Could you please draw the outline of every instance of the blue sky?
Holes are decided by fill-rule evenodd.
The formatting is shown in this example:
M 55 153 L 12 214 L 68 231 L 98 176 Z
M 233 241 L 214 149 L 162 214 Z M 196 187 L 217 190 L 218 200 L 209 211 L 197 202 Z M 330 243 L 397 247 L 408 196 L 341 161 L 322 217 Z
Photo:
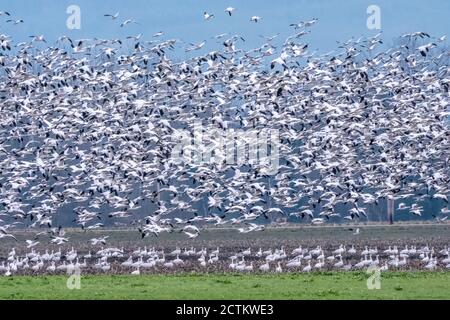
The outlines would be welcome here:
M 393 38 L 405 32 L 424 31 L 438 37 L 448 33 L 450 25 L 448 15 L 450 11 L 450 0 L 432 0 L 428 1 L 416 0 L 290 0 L 267 1 L 257 0 L 167 0 L 163 1 L 145 0 L 104 0 L 1 0 L 0 9 L 11 12 L 15 19 L 23 19 L 26 23 L 14 26 L 5 22 L 5 16 L 0 16 L 0 33 L 11 35 L 15 41 L 23 41 L 33 34 L 43 34 L 51 43 L 62 35 L 67 35 L 75 39 L 92 38 L 120 38 L 141 33 L 146 40 L 150 39 L 152 34 L 164 30 L 166 38 L 175 38 L 195 43 L 207 40 L 206 49 L 212 49 L 215 42 L 211 37 L 218 34 L 228 32 L 234 34 L 239 33 L 246 39 L 245 48 L 252 48 L 262 43 L 261 35 L 269 36 L 279 33 L 282 40 L 293 30 L 288 24 L 319 17 L 319 22 L 305 39 L 310 45 L 310 50 L 329 51 L 336 48 L 336 40 L 344 41 L 353 37 L 375 34 L 377 31 L 367 29 L 366 24 L 367 15 L 366 10 L 369 5 L 376 4 L 381 8 L 381 25 L 385 44 L 391 44 Z M 66 8 L 73 3 L 81 8 L 82 30 L 67 30 L 66 25 Z M 119 25 L 125 18 L 132 18 L 138 21 L 141 25 L 130 25 L 120 29 Z M 102 14 L 120 12 L 118 21 L 112 22 Z M 215 19 L 207 22 L 203 20 L 203 10 L 216 15 Z M 232 18 L 225 14 L 224 9 L 229 6 L 237 8 Z M 253 14 L 264 18 L 257 24 L 248 21 Z

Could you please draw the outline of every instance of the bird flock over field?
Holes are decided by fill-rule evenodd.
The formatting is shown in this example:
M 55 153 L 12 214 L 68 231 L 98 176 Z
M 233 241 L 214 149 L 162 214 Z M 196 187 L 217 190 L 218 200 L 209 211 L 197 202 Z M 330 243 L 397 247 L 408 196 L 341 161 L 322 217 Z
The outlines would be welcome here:
M 220 248 L 210 249 L 203 247 L 199 250 L 192 247 L 182 249 L 178 247 L 172 251 L 166 252 L 162 249 L 146 248 L 125 252 L 123 248 L 109 247 L 82 254 L 73 248 L 64 252 L 60 250 L 42 253 L 31 248 L 31 250 L 21 255 L 13 247 L 9 252 L 6 258 L 1 261 L 0 273 L 6 276 L 18 274 L 44 274 L 67 273 L 72 274 L 76 272 L 91 273 L 128 273 L 134 275 L 151 272 L 202 271 L 261 272 L 305 272 L 329 270 L 344 271 L 361 270 L 373 267 L 381 271 L 417 269 L 422 270 L 450 270 L 450 246 L 437 251 L 427 245 L 418 248 L 414 246 L 399 248 L 395 246 L 390 246 L 384 250 L 380 250 L 376 247 L 366 247 L 358 251 L 353 244 L 350 248 L 342 244 L 336 248 L 327 252 L 320 246 L 313 248 L 308 248 L 300 246 L 289 251 L 283 247 L 265 250 L 261 248 L 255 253 L 251 248 L 243 249 L 229 256 L 222 254 Z
M 59 224 L 70 222 L 87 232 L 116 224 L 134 227 L 142 238 L 168 232 L 179 232 L 196 239 L 205 225 L 236 227 L 241 233 L 263 230 L 267 221 L 281 217 L 314 224 L 366 220 L 370 210 L 384 210 L 382 203 L 387 199 L 396 200 L 398 214 L 420 216 L 424 213 L 424 204 L 432 200 L 440 206 L 434 217 L 442 223 L 449 215 L 450 173 L 449 88 L 450 84 L 450 56 L 443 37 L 437 38 L 424 32 L 403 34 L 398 45 L 383 50 L 381 34 L 340 42 L 334 51 L 325 54 L 311 53 L 306 38 L 319 19 L 290 24 L 291 35 L 281 42 L 276 36 L 264 38 L 260 47 L 244 49 L 245 36 L 225 33 L 212 37 L 219 49 L 207 52 L 208 43 L 190 44 L 180 40 L 167 38 L 163 31 L 153 34 L 149 42 L 141 35 L 118 39 L 74 39 L 64 36 L 52 44 L 42 35 L 34 35 L 25 42 L 16 42 L 10 35 L 0 34 L 0 238 L 14 238 L 14 228 L 36 228 L 36 235 L 27 245 L 46 242 L 62 246 L 70 241 Z M 211 143 L 215 147 L 213 162 L 179 163 L 171 156 L 178 143 L 174 138 L 181 132 L 193 132 L 200 121 L 203 132 L 234 129 L 244 132 L 240 138 L 250 147 L 259 143 L 245 131 L 276 130 L 279 134 L 279 166 L 271 173 L 266 162 L 227 163 L 221 148 L 211 138 L 194 148 L 185 148 L 185 154 L 207 151 Z M 12 13 L 0 11 L 0 24 L 17 22 Z M 234 8 L 230 7 L 223 12 L 231 19 L 238 18 Z M 204 11 L 204 23 L 214 23 L 214 14 Z M 119 13 L 105 14 L 105 22 L 118 20 Z M 137 24 L 134 19 L 125 19 L 119 26 Z M 263 22 L 259 16 L 252 16 L 251 22 Z M 107 240 L 92 238 L 93 245 Z M 36 261 L 48 261 L 39 256 Z

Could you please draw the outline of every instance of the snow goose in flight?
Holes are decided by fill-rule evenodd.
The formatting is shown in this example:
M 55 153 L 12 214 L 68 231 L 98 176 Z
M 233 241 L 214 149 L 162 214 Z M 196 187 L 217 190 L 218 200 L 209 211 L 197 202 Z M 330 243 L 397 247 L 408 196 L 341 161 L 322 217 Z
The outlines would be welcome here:
M 94 246 L 98 245 L 99 244 L 106 245 L 106 242 L 109 237 L 110 236 L 103 236 L 105 237 L 93 238 L 88 241 Z
M 257 16 L 252 16 L 250 19 L 251 22 L 255 22 L 255 23 L 259 22 L 262 18 L 263 17 Z
M 125 21 L 121 23 L 120 27 L 123 27 L 129 24 L 133 24 L 131 23 L 138 24 L 138 25 L 140 24 L 136 21 L 132 19 L 129 19 L 125 20 Z
M 429 34 L 425 32 L 419 32 L 421 31 L 417 32 L 405 34 L 401 36 L 402 38 L 409 37 L 417 38 L 418 37 L 423 38 L 427 37 L 430 38 L 430 35 Z
M 47 42 L 44 37 L 43 35 L 38 35 L 40 36 L 31 36 L 29 37 L 34 39 L 30 41 L 34 42 L 43 42 L 47 43 Z
M 205 11 L 203 14 L 204 18 L 204 20 L 212 20 L 210 19 L 214 18 L 214 14 L 210 14 Z
M 423 208 L 422 206 L 412 206 L 410 212 L 411 213 L 418 216 L 422 216 L 421 215 Z
M 433 199 L 440 199 L 446 202 L 446 203 L 450 202 L 448 200 L 448 198 L 446 194 L 438 193 L 437 193 L 433 195 Z
M 112 20 L 116 20 L 119 16 L 119 12 L 118 12 L 114 14 L 104 14 L 105 17 L 110 17 Z
M 52 236 L 52 240 L 50 242 L 54 244 L 61 245 L 67 242 L 68 242 L 69 238 L 60 236 Z
M 9 237 L 12 238 L 16 241 L 18 241 L 15 236 L 7 232 L 5 228 L 1 227 L 0 228 L 0 240 L 1 238 L 5 238 Z
M 299 23 L 295 24 L 291 24 L 289 25 L 297 29 L 305 27 L 310 27 L 315 24 L 318 20 L 317 18 L 311 19 L 313 20 L 303 22 L 303 21 Z
M 408 207 L 405 203 L 401 202 L 403 203 L 399 203 L 397 210 L 404 210 L 409 209 L 409 205 Z
M 313 19 L 309 21 L 303 22 L 303 26 L 305 27 L 309 27 L 315 24 L 318 20 L 317 18 L 313 18 Z
M 227 7 L 225 10 L 225 11 L 229 16 L 233 16 L 232 15 L 235 10 L 235 8 L 234 8 L 230 6 L 231 7 Z
M 206 43 L 206 41 L 203 41 L 203 42 L 196 44 L 192 44 L 191 42 L 191 47 L 186 48 L 185 51 L 186 52 L 188 52 L 198 50 L 202 48 Z
M 315 218 L 311 220 L 311 224 L 314 225 L 320 225 L 326 222 L 325 221 L 323 218 Z
M 37 245 L 38 244 L 40 243 L 38 241 L 26 240 L 27 246 L 28 249 L 33 247 Z
M 138 35 L 127 36 L 127 39 L 133 39 L 135 41 L 139 41 L 142 36 L 142 34 L 136 34 Z
M 12 20 L 14 19 L 10 19 L 6 20 L 7 23 L 11 23 L 15 25 L 22 23 L 24 23 L 24 20 L 22 19 Z
M 426 57 L 427 53 L 433 48 L 437 46 L 435 43 L 428 43 L 430 44 L 423 45 L 418 47 L 417 49 L 423 57 Z

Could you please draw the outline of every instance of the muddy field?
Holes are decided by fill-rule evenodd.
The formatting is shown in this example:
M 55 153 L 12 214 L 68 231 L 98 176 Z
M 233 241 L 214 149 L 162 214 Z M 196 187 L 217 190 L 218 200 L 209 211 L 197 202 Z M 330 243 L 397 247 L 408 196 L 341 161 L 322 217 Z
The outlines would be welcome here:
M 182 250 L 194 248 L 197 252 L 204 248 L 207 249 L 206 261 L 210 252 L 219 248 L 218 261 L 201 266 L 198 260 L 201 254 L 187 256 L 182 253 L 178 256 L 183 260 L 182 264 L 169 268 L 159 265 L 146 269 L 141 269 L 142 273 L 216 272 L 229 272 L 230 257 L 250 248 L 251 254 L 245 256 L 246 263 L 254 263 L 255 271 L 265 262 L 264 258 L 256 255 L 260 248 L 264 250 L 284 249 L 288 257 L 279 262 L 283 265 L 294 256 L 291 251 L 300 246 L 311 250 L 320 245 L 327 257 L 342 244 L 348 249 L 353 245 L 358 252 L 355 254 L 343 253 L 344 262 L 353 265 L 361 260 L 361 252 L 366 247 L 377 248 L 381 264 L 388 260 L 388 255 L 382 252 L 390 246 L 398 246 L 399 250 L 413 246 L 418 249 L 427 246 L 434 251 L 439 260 L 446 257 L 438 255 L 439 251 L 450 246 L 450 224 L 435 224 L 406 225 L 375 225 L 357 226 L 360 230 L 359 234 L 355 234 L 356 226 L 301 226 L 268 228 L 263 231 L 244 234 L 228 229 L 205 229 L 197 239 L 187 239 L 183 234 L 175 233 L 141 239 L 139 232 L 132 230 L 107 230 L 82 232 L 68 229 L 65 236 L 70 238 L 68 243 L 60 246 L 49 244 L 49 237 L 45 235 L 38 237 L 39 244 L 32 249 L 40 253 L 62 250 L 61 264 L 64 260 L 65 252 L 76 249 L 80 262 L 89 251 L 92 255 L 83 271 L 87 273 L 103 273 L 93 266 L 100 256 L 96 253 L 101 249 L 114 247 L 122 250 L 124 256 L 108 258 L 111 268 L 107 273 L 130 273 L 134 268 L 121 266 L 122 262 L 129 258 L 136 249 L 153 249 L 170 262 L 177 256 L 169 254 L 178 247 Z M 26 247 L 25 239 L 33 239 L 35 232 L 25 231 L 18 231 L 14 233 L 18 241 L 3 238 L 0 242 L 0 262 L 5 261 L 11 249 L 15 248 L 18 256 L 23 256 L 32 250 Z M 408 270 L 423 269 L 424 264 L 419 257 L 410 257 L 407 267 L 395 268 Z M 91 246 L 89 239 L 109 235 L 106 245 Z M 333 263 L 326 263 L 322 270 L 333 270 Z M 20 274 L 33 274 L 32 270 L 22 270 Z M 445 269 L 445 264 L 438 263 L 437 269 Z M 274 268 L 278 262 L 273 262 Z M 316 263 L 313 257 L 312 263 Z M 138 256 L 134 255 L 136 261 Z
M 352 245 L 356 247 L 393 245 L 402 246 L 406 244 L 411 245 L 420 245 L 441 246 L 450 245 L 450 223 L 445 224 L 407 224 L 390 226 L 386 225 L 332 226 L 291 226 L 267 228 L 263 231 L 247 233 L 241 233 L 233 229 L 204 229 L 196 239 L 188 239 L 183 233 L 162 233 L 159 237 L 151 236 L 141 239 L 140 233 L 136 230 L 96 230 L 84 232 L 79 230 L 66 229 L 65 237 L 69 237 L 69 243 L 60 246 L 49 243 L 50 238 L 45 235 L 40 235 L 37 240 L 41 243 L 34 247 L 35 250 L 56 250 L 60 248 L 64 251 L 73 247 L 82 253 L 94 248 L 89 244 L 88 239 L 108 236 L 106 247 L 124 247 L 125 251 L 144 246 L 170 250 L 178 246 L 182 248 L 193 246 L 199 249 L 203 247 L 214 249 L 218 246 L 223 250 L 234 251 L 250 247 L 256 249 L 263 248 L 274 248 L 283 246 L 289 248 L 301 245 L 311 247 L 320 245 L 324 248 L 338 246 L 339 244 Z M 27 252 L 25 239 L 34 239 L 36 233 L 43 230 L 34 231 L 18 231 L 12 232 L 16 237 L 18 241 L 6 238 L 0 240 L 0 256 L 4 256 L 12 246 L 19 251 Z M 355 236 L 354 232 L 357 227 L 361 232 Z M 99 249 L 101 245 L 94 247 Z

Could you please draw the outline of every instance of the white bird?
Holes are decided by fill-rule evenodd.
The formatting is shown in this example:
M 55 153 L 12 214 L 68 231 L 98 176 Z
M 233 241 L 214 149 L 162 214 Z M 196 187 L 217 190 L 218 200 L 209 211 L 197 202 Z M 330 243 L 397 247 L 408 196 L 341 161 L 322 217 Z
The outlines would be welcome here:
M 235 8 L 231 7 L 227 7 L 225 10 L 226 13 L 230 16 L 232 16 L 232 14 L 235 10 Z
M 10 238 L 15 239 L 13 240 L 17 241 L 17 239 L 14 235 L 7 232 L 5 228 L 1 227 L 0 228 L 0 239 L 9 237 Z
M 89 242 L 94 246 L 99 244 L 106 245 L 106 242 L 109 237 L 110 236 L 102 236 L 104 237 L 94 238 L 90 239 Z
M 46 43 L 46 41 L 43 35 L 40 35 L 36 36 L 34 35 L 29 37 L 33 38 L 32 41 L 35 42 L 42 42 Z
M 5 271 L 4 276 L 8 277 L 12 275 L 12 273 L 10 267 L 7 267 L 6 272 Z
M 303 268 L 302 271 L 305 272 L 310 272 L 312 268 L 311 267 L 311 263 L 312 262 L 308 261 L 308 265 Z
M 184 231 L 183 233 L 187 235 L 189 237 L 187 238 L 193 239 L 198 237 L 199 235 L 198 231 L 197 233 L 195 233 Z
M 334 264 L 334 267 L 338 268 L 342 268 L 344 265 L 344 263 L 342 259 L 342 255 L 341 257 L 340 255 L 339 260 L 338 262 Z
M 131 273 L 131 275 L 140 275 L 140 269 L 138 266 L 137 269 L 133 270 Z
M 127 19 L 121 23 L 120 26 L 121 27 L 123 27 L 129 24 L 139 24 L 138 22 L 132 19 Z
M 417 47 L 417 49 L 423 57 L 425 57 L 429 51 L 433 48 L 437 46 L 437 45 L 433 43 L 431 43 Z
M 405 210 L 411 208 L 404 203 L 399 203 L 398 208 L 396 209 L 401 210 Z
M 291 268 L 297 268 L 301 266 L 301 260 L 299 259 L 295 259 L 291 261 L 289 261 L 286 265 L 286 267 Z
M 105 17 L 110 17 L 112 20 L 116 20 L 119 16 L 119 12 L 118 12 L 114 14 L 104 14 Z
M 10 19 L 6 20 L 7 23 L 11 23 L 15 25 L 22 23 L 24 23 L 24 20 L 22 19 L 12 20 L 14 19 Z
M 325 221 L 325 219 L 321 218 L 315 218 L 311 220 L 311 223 L 314 225 L 320 225 L 324 223 Z
M 205 11 L 203 14 L 204 18 L 204 20 L 212 20 L 210 19 L 214 18 L 214 14 L 210 14 Z
M 39 242 L 38 241 L 26 240 L 27 246 L 27 248 L 31 248 L 39 244 Z
M 277 273 L 281 273 L 282 272 L 282 268 L 280 263 L 278 261 L 277 266 L 275 270 Z
M 354 255 L 352 254 L 356 254 L 356 250 L 353 244 L 350 249 L 349 248 L 347 252 L 349 252 L 347 253 Z

